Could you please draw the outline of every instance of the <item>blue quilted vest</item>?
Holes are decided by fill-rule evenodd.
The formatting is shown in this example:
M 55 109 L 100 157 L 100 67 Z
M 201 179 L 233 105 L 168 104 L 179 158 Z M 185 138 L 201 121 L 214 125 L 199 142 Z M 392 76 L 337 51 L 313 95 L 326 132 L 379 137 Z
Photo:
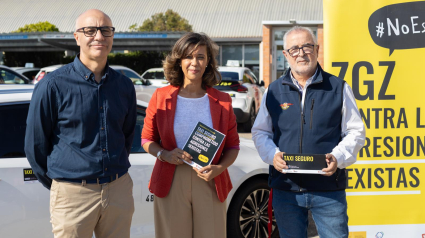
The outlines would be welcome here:
M 297 88 L 293 83 L 290 74 L 290 70 L 283 76 L 269 85 L 266 101 L 266 105 L 272 119 L 273 131 L 274 132 L 273 139 L 274 143 L 279 146 L 280 151 L 288 153 L 323 154 L 330 153 L 333 149 L 341 140 L 341 128 L 344 81 L 337 77 L 323 71 L 318 63 L 318 71 L 312 82 L 307 88 L 303 111 L 301 108 L 301 101 L 302 97 Z M 345 189 L 346 185 L 346 176 L 345 169 L 339 169 L 330 177 L 314 174 L 284 174 L 275 170 L 273 166 L 269 167 L 269 186 L 276 189 L 296 191 L 318 191 L 341 190 Z

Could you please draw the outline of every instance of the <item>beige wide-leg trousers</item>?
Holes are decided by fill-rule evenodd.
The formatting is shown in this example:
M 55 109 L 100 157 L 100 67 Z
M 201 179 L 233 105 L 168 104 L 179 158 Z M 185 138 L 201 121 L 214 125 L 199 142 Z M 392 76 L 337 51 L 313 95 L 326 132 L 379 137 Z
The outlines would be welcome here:
M 91 238 L 94 231 L 97 238 L 126 238 L 130 237 L 130 229 L 132 218 L 134 212 L 133 183 L 129 173 L 110 183 L 100 184 L 86 184 L 76 183 L 54 180 L 51 187 L 50 196 L 50 208 L 52 228 L 55 238 Z
M 183 164 L 176 167 L 172 185 L 168 195 L 164 198 L 155 197 L 154 202 L 155 232 L 156 238 L 226 238 L 226 202 L 221 203 L 218 198 L 214 181 L 207 182 L 198 177 L 195 171 L 189 165 Z

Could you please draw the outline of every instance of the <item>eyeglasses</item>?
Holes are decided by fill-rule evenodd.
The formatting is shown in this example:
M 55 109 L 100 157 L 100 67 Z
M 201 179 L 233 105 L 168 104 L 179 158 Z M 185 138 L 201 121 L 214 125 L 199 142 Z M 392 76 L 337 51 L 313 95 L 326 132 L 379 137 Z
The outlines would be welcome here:
M 111 37 L 113 34 L 116 28 L 107 26 L 97 27 L 93 27 L 89 26 L 91 27 L 83 27 L 76 30 L 78 32 L 84 31 L 83 32 L 86 37 L 92 37 L 96 36 L 98 30 L 100 30 L 101 34 L 105 37 Z
M 290 56 L 295 57 L 299 55 L 300 54 L 300 50 L 302 50 L 304 54 L 309 54 L 313 53 L 315 45 L 307 44 L 300 47 L 293 47 L 285 51 L 290 55 Z

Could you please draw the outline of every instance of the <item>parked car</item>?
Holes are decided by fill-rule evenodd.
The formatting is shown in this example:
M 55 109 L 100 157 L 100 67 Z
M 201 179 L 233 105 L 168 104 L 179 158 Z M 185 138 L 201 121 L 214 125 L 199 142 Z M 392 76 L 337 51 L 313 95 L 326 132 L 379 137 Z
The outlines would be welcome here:
M 222 81 L 220 85 L 215 86 L 218 90 L 226 92 L 232 97 L 232 104 L 238 125 L 243 131 L 250 132 L 254 122 L 260 106 L 262 97 L 265 91 L 264 83 L 259 81 L 253 72 L 249 68 L 243 67 L 228 67 L 222 66 L 217 68 L 222 76 Z M 163 68 L 154 68 L 146 70 L 142 75 L 142 78 L 149 79 L 154 86 L 163 87 L 169 85 L 169 83 L 165 78 Z
M 28 67 L 12 67 L 13 70 L 27 77 L 30 81 L 30 83 L 34 83 L 35 76 L 37 75 L 40 70 L 40 68 Z
M 220 66 L 218 69 L 222 77 L 222 81 L 219 85 L 215 86 L 218 90 L 226 92 L 232 97 L 232 104 L 238 125 L 244 132 L 250 132 L 260 107 L 262 98 L 265 91 L 264 82 L 260 82 L 251 70 L 245 67 L 234 67 Z
M 136 72 L 129 68 L 124 66 L 114 65 L 110 65 L 110 67 L 119 72 L 125 75 L 130 78 L 135 86 L 137 97 L 141 100 L 145 101 L 149 101 L 153 93 L 157 88 L 158 87 L 152 86 L 150 81 L 146 79 L 142 79 Z M 63 66 L 64 65 L 52 65 L 54 66 L 49 66 L 41 69 L 37 76 L 36 76 L 34 84 L 35 84 L 39 81 L 46 75 L 51 72 Z
M 141 77 L 144 79 L 150 80 L 153 86 L 162 87 L 169 85 L 169 82 L 165 79 L 164 72 L 163 68 L 151 68 L 144 72 Z
M 131 79 L 134 85 L 151 85 L 150 81 L 145 79 L 142 79 L 142 77 L 138 75 L 135 71 L 127 67 L 118 65 L 110 65 L 110 67 Z M 58 65 L 54 65 L 42 68 L 39 72 L 36 77 L 37 82 L 41 80 L 44 76 L 53 71 L 63 66 L 64 65 L 60 64 Z
M 131 79 L 134 85 L 152 85 L 152 84 L 149 79 L 144 79 L 138 74 L 133 70 L 129 68 L 124 66 L 114 65 L 110 65 L 110 67 Z
M 33 81 L 33 84 L 35 84 L 39 82 L 44 76 L 63 66 L 63 64 L 57 64 L 59 65 L 54 65 L 46 67 L 41 68 L 40 70 L 35 77 Z
M 144 79 L 133 70 L 129 68 L 124 66 L 114 65 L 110 65 L 110 67 L 131 79 L 135 87 L 136 91 L 136 95 L 138 99 L 147 102 L 151 101 L 150 100 L 152 95 L 157 88 L 154 84 L 153 86 L 151 82 L 149 79 Z
M 21 74 L 6 66 L 0 65 L 0 84 L 29 84 L 30 82 L 30 80 L 25 76 Z
M 26 119 L 33 88 L 33 85 L 23 86 L 15 86 L 0 87 L 0 140 L 0 212 L 0 237 L 52 237 L 49 210 L 49 191 L 42 186 L 31 174 L 30 166 L 25 156 L 24 143 Z M 228 196 L 227 225 L 228 237 L 236 238 L 249 237 L 261 238 L 266 237 L 268 216 L 267 209 L 269 193 L 269 188 L 267 184 L 268 174 L 268 166 L 260 159 L 251 140 L 241 138 L 241 150 L 235 163 L 229 167 L 230 177 L 234 187 Z M 155 196 L 148 190 L 148 184 L 156 158 L 145 152 L 141 146 L 141 133 L 144 123 L 145 111 L 148 103 L 137 99 L 137 124 L 130 159 L 132 165 L 129 172 L 134 182 L 133 194 L 135 203 L 135 209 L 131 229 L 131 237 L 154 237 L 153 201 Z M 274 220 L 273 225 L 274 232 L 272 237 L 279 237 Z

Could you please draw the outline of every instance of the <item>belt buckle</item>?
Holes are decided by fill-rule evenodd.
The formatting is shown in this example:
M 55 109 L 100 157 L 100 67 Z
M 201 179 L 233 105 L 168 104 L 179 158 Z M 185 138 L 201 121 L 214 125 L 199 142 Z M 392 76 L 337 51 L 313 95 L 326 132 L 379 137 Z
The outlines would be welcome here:
M 110 179 L 109 182 L 105 182 L 108 183 L 113 182 L 113 181 L 118 179 L 119 178 L 119 174 L 117 174 L 119 173 L 115 174 L 115 180 L 113 175 L 109 176 Z M 97 180 L 97 184 L 100 185 L 101 183 L 100 184 L 100 179 L 99 178 L 95 179 Z

